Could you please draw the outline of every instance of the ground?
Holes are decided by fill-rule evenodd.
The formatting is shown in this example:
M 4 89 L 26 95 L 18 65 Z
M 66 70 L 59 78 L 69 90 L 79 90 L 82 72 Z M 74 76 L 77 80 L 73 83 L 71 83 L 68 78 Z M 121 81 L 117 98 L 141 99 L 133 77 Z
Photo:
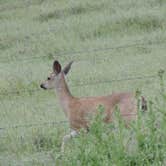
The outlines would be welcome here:
M 0 118 L 0 137 L 0 165 L 37 165 L 35 164 L 44 165 L 55 162 L 49 154 L 54 144 L 54 151 L 59 150 L 60 140 L 68 128 L 68 123 L 53 124 L 53 122 L 58 122 L 66 119 L 59 105 L 54 91 L 44 91 L 39 88 L 40 83 L 47 78 L 48 74 L 52 71 L 52 64 L 54 59 L 59 60 L 63 66 L 71 60 L 74 60 L 71 70 L 66 79 L 73 95 L 78 96 L 91 96 L 104 95 L 118 91 L 131 91 L 135 92 L 138 88 L 146 98 L 153 99 L 158 92 L 159 88 L 159 82 L 157 76 L 157 72 L 161 69 L 166 70 L 166 4 L 164 0 L 116 0 L 94 0 L 90 1 L 86 0 L 82 1 L 64 0 L 23 0 L 0 0 Z M 44 144 L 45 138 L 47 143 L 52 135 L 54 142 L 46 146 L 47 148 L 38 149 L 38 144 Z M 13 128 L 13 126 L 22 126 Z M 32 124 L 31 126 L 23 126 Z

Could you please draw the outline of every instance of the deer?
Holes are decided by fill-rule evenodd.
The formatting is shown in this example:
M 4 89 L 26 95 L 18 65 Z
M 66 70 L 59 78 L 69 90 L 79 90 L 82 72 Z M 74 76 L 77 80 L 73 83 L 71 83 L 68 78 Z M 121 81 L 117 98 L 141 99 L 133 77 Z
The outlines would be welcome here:
M 66 82 L 65 77 L 68 73 L 71 68 L 73 61 L 70 62 L 62 69 L 61 65 L 56 59 L 53 63 L 53 70 L 51 74 L 50 73 L 48 77 L 40 86 L 41 88 L 45 90 L 50 89 L 55 89 L 55 93 L 57 94 L 57 98 L 59 99 L 60 106 L 61 106 L 69 122 L 69 124 L 71 131 L 70 133 L 64 136 L 62 142 L 61 146 L 61 150 L 62 154 L 64 151 L 64 147 L 67 141 L 72 138 L 77 136 L 78 135 L 80 130 L 83 129 L 88 130 L 90 122 L 90 118 L 88 118 L 90 114 L 95 114 L 97 113 L 97 109 L 101 104 L 104 108 L 104 119 L 103 119 L 105 123 L 111 123 L 113 120 L 113 114 L 116 109 L 115 109 L 118 105 L 120 115 L 127 125 L 129 122 L 137 119 L 137 102 L 135 94 L 130 92 L 119 92 L 117 93 L 113 92 L 112 94 L 104 96 L 86 97 L 76 97 L 72 95 Z M 147 108 L 146 103 L 144 98 L 142 98 L 144 104 L 142 108 Z

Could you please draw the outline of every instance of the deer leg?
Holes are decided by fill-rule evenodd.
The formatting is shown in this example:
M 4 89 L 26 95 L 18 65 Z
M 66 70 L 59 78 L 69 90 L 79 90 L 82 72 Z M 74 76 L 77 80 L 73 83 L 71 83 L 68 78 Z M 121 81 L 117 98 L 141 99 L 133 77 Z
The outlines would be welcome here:
M 70 134 L 65 135 L 63 138 L 61 148 L 61 152 L 64 153 L 64 147 L 67 141 L 72 138 L 77 136 L 78 134 L 78 132 L 74 130 L 70 132 Z

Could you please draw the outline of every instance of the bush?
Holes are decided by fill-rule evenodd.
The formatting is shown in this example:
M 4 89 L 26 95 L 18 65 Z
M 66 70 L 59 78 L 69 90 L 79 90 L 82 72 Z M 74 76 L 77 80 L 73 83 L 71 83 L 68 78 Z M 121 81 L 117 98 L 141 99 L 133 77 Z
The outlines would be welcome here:
M 62 165 L 73 166 L 98 166 L 121 165 L 125 166 L 142 165 L 165 165 L 166 163 L 166 109 L 165 105 L 162 104 L 166 102 L 166 99 L 163 91 L 162 95 L 154 102 L 148 102 L 148 112 L 143 112 L 139 109 L 138 121 L 131 123 L 129 128 L 126 128 L 124 124 L 117 111 L 116 121 L 111 124 L 105 124 L 103 121 L 103 111 L 104 111 L 102 107 L 99 108 L 99 112 L 94 118 L 91 125 L 88 133 L 82 132 L 78 137 L 73 139 L 67 146 L 65 153 L 62 159 L 61 158 Z

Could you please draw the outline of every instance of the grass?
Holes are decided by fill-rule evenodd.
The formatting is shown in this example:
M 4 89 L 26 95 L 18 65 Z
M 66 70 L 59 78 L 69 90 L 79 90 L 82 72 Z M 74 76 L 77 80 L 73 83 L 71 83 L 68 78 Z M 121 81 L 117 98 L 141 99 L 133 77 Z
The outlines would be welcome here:
M 141 1 L 132 0 L 118 1 L 108 0 L 101 1 L 97 0 L 88 1 L 46 0 L 25 1 L 17 0 L 13 1 L 5 0 L 0 0 L 0 93 L 5 93 L 5 95 L 0 95 L 0 127 L 9 129 L 0 131 L 0 165 L 52 165 L 57 162 L 56 165 L 60 165 L 61 160 L 55 158 L 59 155 L 61 139 L 64 134 L 68 132 L 68 124 L 32 126 L 28 128 L 23 127 L 13 129 L 7 127 L 17 125 L 32 124 L 66 120 L 62 111 L 57 102 L 56 95 L 50 91 L 40 91 L 39 86 L 42 81 L 47 77 L 52 68 L 52 63 L 54 59 L 58 59 L 63 65 L 67 64 L 69 60 L 75 60 L 72 69 L 67 78 L 72 93 L 76 96 L 93 96 L 109 94 L 113 91 L 135 91 L 139 88 L 149 100 L 156 101 L 156 95 L 159 101 L 160 81 L 156 78 L 99 83 L 94 82 L 102 82 L 106 80 L 114 80 L 125 79 L 129 77 L 156 75 L 159 69 L 166 69 L 166 33 L 165 29 L 166 23 L 165 10 L 166 4 L 164 0 L 139 0 Z M 69 143 L 63 165 L 67 165 L 70 157 L 73 165 L 88 165 L 82 162 L 90 162 L 90 165 L 103 163 L 108 166 L 110 163 L 121 166 L 121 162 L 133 165 L 153 164 L 144 160 L 152 151 L 158 151 L 164 155 L 164 147 L 155 149 L 151 145 L 160 141 L 156 138 L 149 140 L 154 135 L 162 135 L 161 133 L 150 131 L 150 135 L 146 135 L 140 136 L 141 141 L 150 145 L 146 150 L 143 145 L 143 150 L 139 151 L 135 150 L 134 156 L 128 156 L 122 146 L 117 144 L 116 135 L 110 134 L 105 139 L 103 147 L 97 142 L 97 150 L 91 143 L 96 136 L 93 132 Z M 101 159 L 99 163 L 91 161 L 87 158 L 91 152 L 101 152 Z M 130 137 L 130 130 L 123 129 L 122 133 Z M 114 157 L 104 157 L 109 150 Z M 161 103 L 157 103 L 157 106 L 164 111 L 165 109 Z M 84 152 L 83 144 L 86 144 L 88 152 Z M 165 131 L 164 125 L 164 121 L 163 125 L 158 132 Z M 160 158 L 154 160 L 154 164 L 159 164 Z M 104 125 L 106 131 L 110 131 L 110 127 Z M 95 159 L 99 154 L 95 153 L 93 158 Z M 86 84 L 83 86 L 75 86 L 79 84 Z M 70 146 L 75 146 L 71 152 Z M 152 116 L 147 113 L 147 118 Z M 137 43 L 145 43 L 138 46 Z M 19 91 L 19 93 L 9 93 Z M 107 48 L 116 48 L 114 49 L 105 49 Z M 34 88 L 38 90 L 33 92 Z M 107 146 L 109 141 L 110 147 Z M 139 146 L 132 148 L 137 149 Z M 76 160 L 81 157 L 80 161 Z
M 100 165 L 148 165 L 165 165 L 166 154 L 165 151 L 165 140 L 166 136 L 164 130 L 165 132 L 165 110 L 161 106 L 157 110 L 153 107 L 149 106 L 149 112 L 145 113 L 140 112 L 138 122 L 131 125 L 129 129 L 125 128 L 122 120 L 118 115 L 114 116 L 117 117 L 116 121 L 110 125 L 106 124 L 103 124 L 101 112 L 95 119 L 92 123 L 90 128 L 90 132 L 86 136 L 83 132 L 78 138 L 72 140 L 72 146 L 68 148 L 64 156 L 63 160 L 63 165 Z

